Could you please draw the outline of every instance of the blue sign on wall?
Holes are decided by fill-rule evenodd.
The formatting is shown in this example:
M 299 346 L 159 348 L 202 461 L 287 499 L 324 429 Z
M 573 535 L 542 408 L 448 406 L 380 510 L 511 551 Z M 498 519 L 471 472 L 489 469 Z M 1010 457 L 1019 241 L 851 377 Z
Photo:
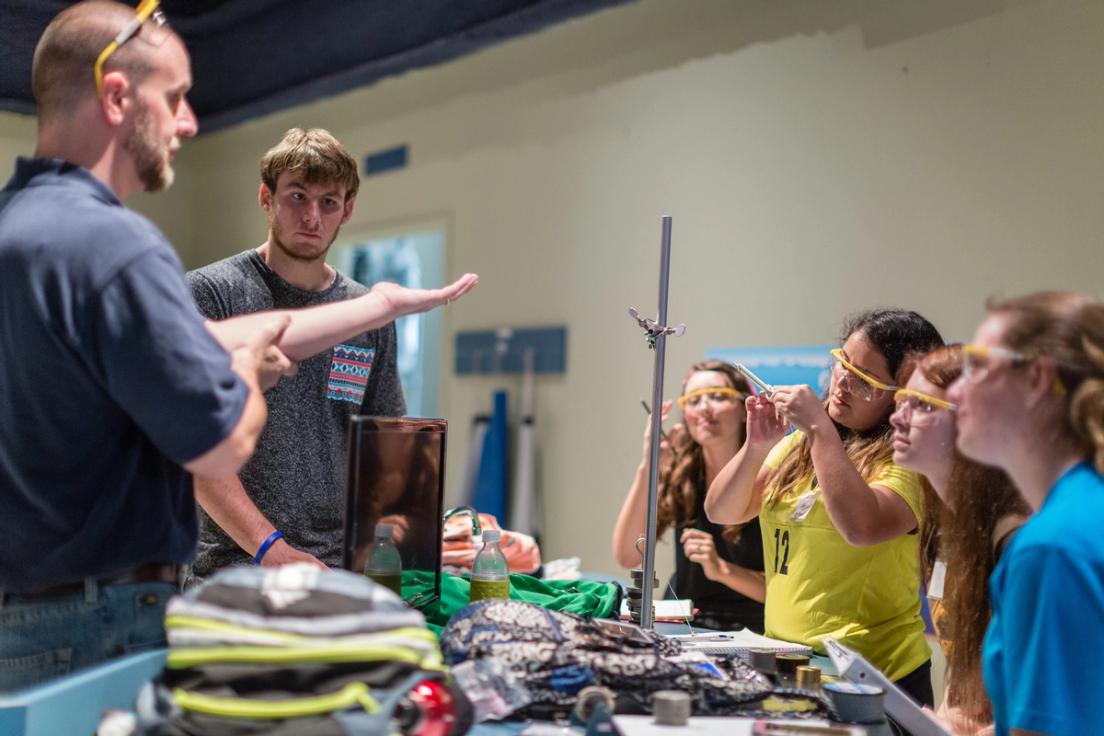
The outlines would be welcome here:
M 744 364 L 767 383 L 774 385 L 792 385 L 805 384 L 811 386 L 821 396 L 827 393 L 832 360 L 830 352 L 837 344 L 822 345 L 750 347 L 714 347 L 706 350 L 706 357 Z

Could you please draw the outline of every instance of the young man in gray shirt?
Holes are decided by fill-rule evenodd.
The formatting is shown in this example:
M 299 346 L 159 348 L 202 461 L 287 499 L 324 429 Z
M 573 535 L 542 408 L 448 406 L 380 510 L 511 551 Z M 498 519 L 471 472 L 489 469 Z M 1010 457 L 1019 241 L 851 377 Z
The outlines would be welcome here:
M 266 393 L 270 417 L 254 455 L 237 478 L 225 481 L 196 480 L 196 496 L 204 512 L 194 573 L 201 578 L 231 564 L 259 562 L 269 567 L 302 560 L 329 567 L 341 564 L 348 417 L 361 411 L 372 415 L 402 416 L 405 405 L 396 365 L 396 331 L 393 323 L 317 347 L 321 351 L 300 361 L 296 375 L 284 379 Z M 294 128 L 262 158 L 259 203 L 269 219 L 268 239 L 260 246 L 189 273 L 187 278 L 200 311 L 211 320 L 277 308 L 296 308 L 361 298 L 368 293 L 401 299 L 420 291 L 379 283 L 371 291 L 328 266 L 325 257 L 340 228 L 351 217 L 359 182 L 357 163 L 327 130 Z M 475 282 L 470 274 L 448 288 L 463 294 Z

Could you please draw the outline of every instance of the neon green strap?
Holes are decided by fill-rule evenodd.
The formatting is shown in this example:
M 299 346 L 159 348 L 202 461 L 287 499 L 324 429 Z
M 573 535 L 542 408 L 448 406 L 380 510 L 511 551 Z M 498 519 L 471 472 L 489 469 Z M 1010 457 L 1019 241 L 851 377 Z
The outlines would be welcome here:
M 260 637 L 293 645 L 303 642 L 317 641 L 317 638 L 271 629 L 257 628 L 201 617 L 175 614 L 166 616 L 165 627 L 167 631 L 187 629 L 240 635 L 244 637 Z M 420 640 L 436 646 L 437 640 L 433 633 L 427 629 L 415 627 L 404 627 L 367 634 L 355 635 L 359 640 L 376 639 L 382 642 L 409 640 Z
M 358 704 L 368 713 L 377 713 L 380 704 L 372 697 L 367 684 L 356 682 L 348 685 L 337 693 L 309 698 L 279 701 L 267 700 L 263 701 L 209 696 L 178 689 L 173 689 L 173 700 L 180 709 L 224 717 L 256 719 L 281 719 L 324 714 L 346 709 Z
M 234 647 L 184 648 L 176 650 L 170 649 L 166 665 L 171 669 L 182 669 L 212 663 L 249 663 L 262 664 L 396 661 L 419 666 L 427 670 L 444 671 L 439 654 L 433 653 L 426 656 L 405 647 L 381 645 L 366 647 L 345 647 L 337 646 L 280 648 L 239 646 Z

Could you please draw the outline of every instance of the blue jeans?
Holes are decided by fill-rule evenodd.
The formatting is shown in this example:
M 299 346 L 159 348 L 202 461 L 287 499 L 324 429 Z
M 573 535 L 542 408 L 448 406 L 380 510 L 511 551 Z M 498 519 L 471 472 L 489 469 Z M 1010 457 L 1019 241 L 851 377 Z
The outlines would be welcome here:
M 86 581 L 85 592 L 54 599 L 25 601 L 17 594 L 0 592 L 0 692 L 23 689 L 120 656 L 165 646 L 164 611 L 167 600 L 177 592 L 176 585 L 160 582 L 99 586 L 93 581 Z

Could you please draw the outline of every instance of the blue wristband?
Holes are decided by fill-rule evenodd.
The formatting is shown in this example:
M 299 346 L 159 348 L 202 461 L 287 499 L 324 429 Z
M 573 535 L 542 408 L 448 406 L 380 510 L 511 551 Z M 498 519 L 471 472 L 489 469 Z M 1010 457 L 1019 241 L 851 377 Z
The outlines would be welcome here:
M 275 530 L 262 542 L 254 558 L 255 564 L 260 565 L 262 559 L 270 547 L 279 539 L 283 537 L 283 533 L 279 530 Z

